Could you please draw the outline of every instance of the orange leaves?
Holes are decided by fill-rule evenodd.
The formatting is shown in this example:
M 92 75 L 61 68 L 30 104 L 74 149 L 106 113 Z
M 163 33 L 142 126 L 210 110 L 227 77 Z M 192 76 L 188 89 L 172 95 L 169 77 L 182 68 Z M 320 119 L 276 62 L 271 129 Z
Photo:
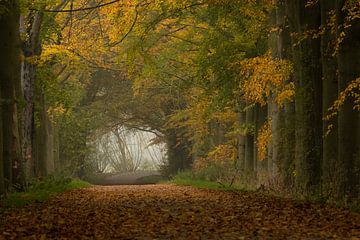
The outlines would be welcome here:
M 235 163 L 237 156 L 237 148 L 229 144 L 222 144 L 215 147 L 208 153 L 206 157 L 201 157 L 196 159 L 192 165 L 194 174 L 196 174 L 200 176 L 204 175 L 205 178 L 209 180 L 221 182 L 221 181 L 225 180 L 226 183 L 234 170 Z
M 244 92 L 244 96 L 247 101 L 264 105 L 267 103 L 270 94 L 275 93 L 278 97 L 277 102 L 280 106 L 285 99 L 291 99 L 294 94 L 294 84 L 285 84 L 289 79 L 292 72 L 292 66 L 290 61 L 274 59 L 269 54 L 262 56 L 244 60 L 240 64 L 240 68 L 241 68 L 239 77 L 240 81 L 240 88 Z
M 271 119 L 267 121 L 266 121 L 262 127 L 259 130 L 256 142 L 258 149 L 258 159 L 261 161 L 265 160 L 267 156 L 268 148 L 272 138 L 271 125 Z
M 207 158 L 211 160 L 210 161 L 220 165 L 225 164 L 234 163 L 235 160 L 237 156 L 237 150 L 234 146 L 226 144 L 216 146 L 212 151 L 211 150 L 208 154 Z
M 338 98 L 334 103 L 328 110 L 328 115 L 324 117 L 325 120 L 329 120 L 337 115 L 341 108 L 344 104 L 346 100 L 348 100 L 352 99 L 354 104 L 353 109 L 359 111 L 360 111 L 360 77 L 350 83 L 345 90 L 344 90 L 340 93 Z
M 339 209 L 326 207 L 318 204 L 309 204 L 277 197 L 263 195 L 259 193 L 209 190 L 163 184 L 162 185 L 124 186 L 105 186 L 67 192 L 51 199 L 48 203 L 33 205 L 4 214 L 0 219 L 0 239 L 195 239 L 322 239 L 356 239 L 360 232 L 360 214 Z

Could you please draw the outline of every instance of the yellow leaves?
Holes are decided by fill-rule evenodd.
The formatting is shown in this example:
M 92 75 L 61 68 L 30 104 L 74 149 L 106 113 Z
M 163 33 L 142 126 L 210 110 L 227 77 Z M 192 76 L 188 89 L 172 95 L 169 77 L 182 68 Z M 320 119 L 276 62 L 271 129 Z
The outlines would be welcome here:
M 271 126 L 272 122 L 271 118 L 264 123 L 264 124 L 259 130 L 256 142 L 258 149 L 258 159 L 261 161 L 265 160 L 267 156 L 268 148 L 269 145 L 271 141 L 272 137 Z
M 258 103 L 262 105 L 265 105 L 270 94 L 274 93 L 279 96 L 276 101 L 280 106 L 285 99 L 291 99 L 294 94 L 294 84 L 285 84 L 289 79 L 292 72 L 292 64 L 286 60 L 273 59 L 268 53 L 266 55 L 244 60 L 240 64 L 240 89 L 242 89 L 244 93 L 244 98 L 248 101 L 254 103 Z
M 214 150 L 210 151 L 208 154 L 208 158 L 215 162 L 221 162 L 219 163 L 226 161 L 235 161 L 235 160 L 237 156 L 237 149 L 234 147 L 235 146 L 222 144 L 215 147 Z
M 285 85 L 282 90 L 278 93 L 275 99 L 275 102 L 282 108 L 286 100 L 290 102 L 293 100 L 295 92 L 295 85 L 292 81 L 291 83 Z
M 40 64 L 44 64 L 45 63 L 52 58 L 52 57 L 62 55 L 60 56 L 65 56 L 68 58 L 65 60 L 69 61 L 70 59 L 77 60 L 80 58 L 78 57 L 66 47 L 63 45 L 45 45 L 43 48 L 43 50 L 40 59 Z
M 47 112 L 49 116 L 52 121 L 58 117 L 64 114 L 65 114 L 66 110 L 63 104 L 60 104 L 56 106 L 50 106 L 47 111 Z
M 350 83 L 345 90 L 344 90 L 339 94 L 338 98 L 328 110 L 328 114 L 322 119 L 325 121 L 329 121 L 333 118 L 338 115 L 338 113 L 347 100 L 351 100 L 349 99 L 350 97 L 353 101 L 353 110 L 356 111 L 360 111 L 360 77 L 351 82 Z M 324 135 L 325 137 L 329 135 L 334 127 L 334 125 L 333 124 L 329 124 Z
M 350 83 L 346 88 L 346 89 L 341 92 L 338 97 L 338 98 L 334 103 L 328 110 L 329 114 L 325 117 L 324 116 L 324 120 L 329 120 L 333 117 L 337 115 L 337 114 L 341 108 L 345 103 L 345 101 L 349 99 L 350 98 L 352 99 L 354 104 L 353 107 L 354 110 L 360 111 L 360 77 L 350 82 Z
M 317 3 L 318 5 L 319 0 L 308 0 L 308 1 L 305 6 L 307 8 L 315 6 Z
M 208 153 L 206 157 L 201 157 L 196 159 L 193 164 L 193 168 L 196 172 L 197 171 L 204 169 L 212 165 L 221 166 L 229 166 L 233 165 L 235 160 L 236 160 L 237 154 L 237 150 L 234 146 L 227 144 L 223 144 L 217 146 L 211 151 Z

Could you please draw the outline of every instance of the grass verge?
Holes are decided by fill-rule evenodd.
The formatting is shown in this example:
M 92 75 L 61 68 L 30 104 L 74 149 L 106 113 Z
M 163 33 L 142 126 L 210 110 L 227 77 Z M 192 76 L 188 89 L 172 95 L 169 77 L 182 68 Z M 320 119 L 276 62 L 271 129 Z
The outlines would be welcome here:
M 75 189 L 84 188 L 91 186 L 89 183 L 77 179 L 63 178 L 48 178 L 42 181 L 35 181 L 30 184 L 27 191 L 23 192 L 14 192 L 7 195 L 7 196 L 0 200 L 0 208 L 18 208 L 33 203 L 38 203 L 47 201 L 50 197 L 58 193 L 59 193 Z

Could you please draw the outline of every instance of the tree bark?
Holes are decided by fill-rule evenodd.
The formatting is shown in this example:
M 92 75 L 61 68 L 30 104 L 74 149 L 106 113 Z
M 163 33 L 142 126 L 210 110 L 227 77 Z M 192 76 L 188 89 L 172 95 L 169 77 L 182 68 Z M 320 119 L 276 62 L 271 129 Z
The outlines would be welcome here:
M 338 197 L 345 198 L 359 197 L 360 182 L 360 149 L 360 132 L 360 122 L 359 112 L 353 109 L 353 104 L 351 101 L 347 100 L 340 110 L 338 117 L 338 152 L 339 164 L 336 179 L 339 185 L 337 193 Z M 338 90 L 341 92 L 347 87 L 349 83 L 360 76 L 360 20 L 353 20 L 352 25 L 346 32 L 345 36 L 339 47 L 338 58 L 339 75 L 338 80 Z M 340 27 L 344 22 L 347 13 L 343 9 L 345 2 L 344 0 L 337 0 L 337 22 Z M 341 33 L 342 29 L 339 29 L 339 34 Z
M 5 185 L 8 190 L 12 188 L 12 184 L 16 183 L 17 187 L 21 187 L 23 180 L 21 150 L 21 142 L 19 130 L 19 125 L 18 104 L 21 99 L 18 95 L 17 96 L 20 84 L 20 42 L 19 25 L 20 11 L 18 1 L 8 1 L 2 4 L 8 10 L 0 16 L 0 33 L 1 37 L 0 44 L 0 50 L 1 54 L 0 61 L 0 87 L 2 99 L 2 114 L 3 150 L 4 172 Z
M 320 178 L 320 163 L 322 148 L 322 105 L 321 74 L 322 70 L 320 62 L 320 40 L 306 35 L 309 30 L 317 30 L 320 25 L 320 11 L 318 3 L 310 7 L 305 7 L 308 1 L 306 0 L 297 0 L 294 2 L 290 1 L 293 7 L 294 11 L 293 17 L 290 21 L 294 32 L 302 37 L 306 36 L 306 38 L 300 41 L 295 36 L 293 44 L 295 44 L 293 51 L 293 56 L 295 68 L 294 74 L 295 80 L 295 97 L 296 127 L 295 132 L 296 136 L 295 157 L 295 166 L 296 184 L 299 191 L 305 193 L 312 193 L 317 189 Z
M 238 151 L 237 168 L 240 170 L 244 170 L 245 168 L 245 133 L 244 135 L 243 133 L 239 135 L 238 140 Z M 238 112 L 238 116 L 239 126 L 244 126 L 246 122 L 246 112 L 242 109 L 244 109 L 244 104 L 241 102 L 240 101 Z
M 264 125 L 267 119 L 267 106 L 262 106 L 258 104 L 257 104 L 255 108 L 255 134 L 254 138 L 256 142 L 257 140 L 259 131 Z M 258 153 L 258 149 L 257 144 L 255 144 L 254 149 L 254 153 L 255 169 L 256 171 L 261 170 L 267 170 L 263 168 L 263 166 L 265 164 L 259 164 Z M 266 162 L 264 159 L 262 162 Z
M 168 169 L 166 169 L 166 174 L 170 175 L 175 174 L 182 170 L 186 169 L 190 167 L 192 163 L 192 158 L 190 154 L 189 147 L 186 142 L 179 142 L 179 141 L 177 137 L 176 130 L 169 130 L 166 134 L 167 151 L 168 165 Z
M 46 102 L 44 94 L 41 94 L 40 98 L 38 102 L 39 104 L 39 108 L 38 112 L 39 116 L 39 125 L 35 132 L 34 156 L 35 160 L 35 172 L 36 176 L 41 177 L 45 177 L 49 174 L 54 172 L 54 138 L 53 134 L 52 125 L 47 112 Z
M 278 160 L 278 166 L 280 181 L 283 188 L 288 189 L 293 186 L 293 163 L 295 155 L 294 153 L 295 145 L 295 107 L 294 102 L 292 102 L 285 100 L 282 107 L 277 110 L 278 113 L 276 117 L 278 122 L 274 128 L 277 128 L 278 133 L 275 139 L 277 138 L 276 142 L 280 145 L 277 156 Z M 278 0 L 277 4 L 276 25 L 280 30 L 276 36 L 277 42 L 276 53 L 273 53 L 275 58 L 287 60 L 292 60 L 292 48 L 289 25 L 289 7 L 286 0 Z M 289 84 L 293 81 L 293 77 L 291 75 L 290 78 L 286 80 L 285 84 Z
M 3 149 L 3 132 L 2 115 L 2 108 L 3 100 L 1 94 L 1 88 L 0 91 L 0 197 L 5 193 L 5 189 L 4 174 L 4 166 Z M 1 47 L 1 43 L 0 41 L 0 45 Z M 1 64 L 1 60 L 0 62 Z
M 36 83 L 36 65 L 26 59 L 22 61 L 22 69 L 21 73 L 23 93 L 25 102 L 25 106 L 23 110 L 23 144 L 22 149 L 25 162 L 26 173 L 27 177 L 34 177 L 35 173 L 35 166 L 33 158 L 33 144 L 35 131 L 34 118 L 35 85 Z M 25 58 L 39 56 L 41 53 L 40 31 L 42 23 L 43 13 L 41 10 L 36 12 L 30 12 L 22 26 L 22 31 L 26 32 L 27 38 L 22 45 L 23 54 Z
M 254 132 L 252 128 L 254 127 L 254 108 L 252 108 L 246 110 L 246 126 L 248 129 L 252 129 L 252 131 L 248 130 L 248 131 L 245 137 L 245 171 L 249 173 L 253 173 L 255 169 L 254 168 Z
M 323 116 L 328 115 L 328 110 L 334 103 L 338 96 L 338 89 L 337 64 L 336 57 L 333 56 L 334 48 L 332 45 L 336 41 L 335 36 L 331 32 L 327 24 L 330 17 L 330 12 L 336 9 L 336 1 L 321 0 L 321 18 L 322 26 L 325 31 L 321 39 L 321 54 L 323 74 L 322 84 L 323 88 Z M 326 121 L 323 122 L 323 132 L 326 133 L 330 124 L 332 125 L 331 132 L 323 137 L 322 176 L 322 187 L 324 195 L 330 196 L 335 193 L 337 182 L 334 178 L 336 170 L 338 167 L 338 136 L 337 115 L 330 122 Z

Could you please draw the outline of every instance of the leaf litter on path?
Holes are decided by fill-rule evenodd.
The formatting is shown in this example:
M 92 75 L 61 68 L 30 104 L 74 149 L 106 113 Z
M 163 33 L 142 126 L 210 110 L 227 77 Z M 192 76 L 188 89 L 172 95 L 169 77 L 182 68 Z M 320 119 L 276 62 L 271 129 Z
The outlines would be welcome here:
M 184 187 L 165 185 L 109 186 L 97 186 L 90 188 L 71 191 L 58 195 L 45 203 L 32 205 L 8 212 L 1 217 L 0 224 L 0 239 L 171 239 L 307 239 L 360 239 L 360 214 L 334 208 L 326 207 L 316 204 L 301 204 L 292 200 L 262 195 L 254 193 L 232 192 L 209 190 L 201 190 L 190 187 Z

